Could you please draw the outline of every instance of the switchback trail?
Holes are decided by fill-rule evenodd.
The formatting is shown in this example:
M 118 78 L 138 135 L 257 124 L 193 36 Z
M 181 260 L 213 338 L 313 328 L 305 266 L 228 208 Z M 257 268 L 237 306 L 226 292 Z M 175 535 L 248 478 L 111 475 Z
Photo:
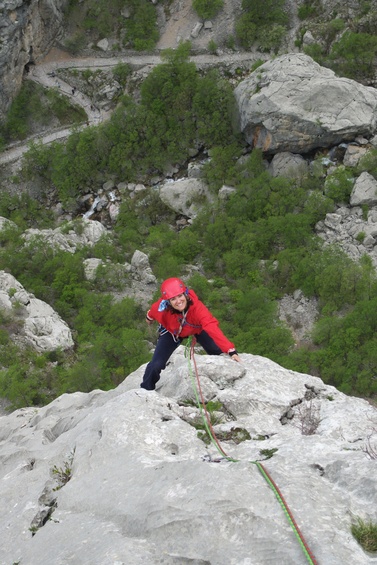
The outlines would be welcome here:
M 143 69 L 145 73 L 149 72 L 152 68 L 162 62 L 160 55 L 125 55 L 110 58 L 100 57 L 60 58 L 56 49 L 53 53 L 44 60 L 30 67 L 30 71 L 25 78 L 32 80 L 48 88 L 58 88 L 61 93 L 71 98 L 73 103 L 83 107 L 87 115 L 87 122 L 75 127 L 75 129 L 83 129 L 91 125 L 97 125 L 110 117 L 110 113 L 102 110 L 94 106 L 90 98 L 56 76 L 56 69 L 76 69 L 80 70 L 91 69 L 111 69 L 119 63 L 126 63 L 135 69 Z M 72 131 L 71 127 L 60 127 L 41 134 L 36 134 L 23 141 L 9 145 L 0 155 L 0 165 L 10 163 L 19 159 L 29 148 L 30 142 L 37 141 L 46 144 L 59 140 L 67 138 Z M 230 54 L 211 55 L 211 54 L 192 55 L 189 60 L 194 62 L 198 68 L 202 68 L 224 64 L 230 65 L 247 62 L 251 64 L 261 57 L 251 52 L 235 52 Z

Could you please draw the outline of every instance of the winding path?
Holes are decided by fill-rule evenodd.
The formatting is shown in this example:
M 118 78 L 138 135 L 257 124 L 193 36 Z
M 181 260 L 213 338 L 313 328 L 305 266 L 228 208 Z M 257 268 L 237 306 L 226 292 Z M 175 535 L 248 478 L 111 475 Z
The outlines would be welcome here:
M 30 71 L 26 78 L 34 81 L 48 88 L 59 88 L 60 92 L 71 98 L 74 103 L 83 107 L 88 117 L 88 121 L 75 129 L 83 129 L 90 125 L 97 125 L 109 118 L 110 113 L 94 107 L 90 98 L 77 90 L 73 91 L 72 86 L 57 77 L 55 71 L 62 68 L 67 69 L 73 68 L 82 70 L 89 69 L 109 69 L 121 62 L 130 64 L 133 68 L 143 70 L 146 74 L 156 65 L 161 63 L 161 57 L 157 55 L 131 55 L 107 58 L 101 57 L 95 58 L 89 57 L 60 59 L 43 61 L 31 67 Z M 10 145 L 0 155 L 0 165 L 10 163 L 19 159 L 29 148 L 30 141 L 39 141 L 45 144 L 68 137 L 72 131 L 71 127 L 62 127 L 42 133 L 34 135 L 25 140 Z M 223 54 L 215 55 L 207 54 L 190 56 L 190 60 L 195 63 L 198 68 L 203 68 L 209 66 L 217 66 L 222 63 L 230 65 L 244 63 L 251 64 L 261 57 L 251 52 L 235 52 L 231 54 Z

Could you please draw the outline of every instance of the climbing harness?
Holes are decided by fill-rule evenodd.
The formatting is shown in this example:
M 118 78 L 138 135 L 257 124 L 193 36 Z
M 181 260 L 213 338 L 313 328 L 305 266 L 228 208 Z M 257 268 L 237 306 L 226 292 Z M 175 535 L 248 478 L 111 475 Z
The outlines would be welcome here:
M 224 459 L 231 462 L 239 462 L 239 460 L 230 457 L 223 449 L 213 429 L 202 391 L 200 380 L 194 353 L 194 349 L 196 341 L 195 336 L 189 336 L 184 356 L 188 357 L 189 374 L 192 382 L 197 404 L 201 414 L 205 428 L 211 441 L 222 456 L 219 458 L 211 458 L 211 456 L 206 456 L 205 460 L 212 462 L 220 462 Z M 303 536 L 295 520 L 291 511 L 280 490 L 263 464 L 259 461 L 250 461 L 250 463 L 255 464 L 267 483 L 273 491 L 286 516 L 287 519 L 297 538 L 307 560 L 310 565 L 319 565 L 315 558 Z M 191 359 L 195 368 L 196 381 L 192 372 Z

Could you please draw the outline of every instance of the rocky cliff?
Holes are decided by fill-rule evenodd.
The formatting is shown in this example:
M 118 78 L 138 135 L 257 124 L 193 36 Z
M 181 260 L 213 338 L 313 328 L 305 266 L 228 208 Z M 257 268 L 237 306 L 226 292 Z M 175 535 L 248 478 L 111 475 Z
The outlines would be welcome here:
M 308 560 L 280 504 L 257 464 L 261 463 L 281 492 L 314 559 L 309 563 L 366 565 L 376 563 L 377 557 L 366 553 L 351 534 L 351 524 L 359 519 L 376 522 L 377 466 L 376 453 L 377 411 L 364 400 L 346 396 L 314 377 L 289 371 L 262 357 L 244 354 L 240 365 L 225 357 L 195 356 L 204 401 L 212 400 L 216 410 L 211 413 L 213 429 L 223 452 L 199 439 L 197 429 L 202 421 L 196 403 L 197 388 L 194 367 L 180 346 L 163 374 L 157 391 L 148 392 L 139 388 L 144 366 L 132 374 L 115 390 L 63 395 L 44 408 L 24 408 L 0 419 L 0 496 L 2 501 L 0 562 L 39 565 L 43 563 L 94 565 L 180 565 L 184 564 L 231 565 L 304 565 Z
M 49 50 L 61 31 L 63 18 L 63 12 L 68 0 L 2 0 L 0 4 L 0 73 L 2 85 L 0 92 L 0 118 L 2 120 L 14 96 L 19 90 L 25 71 L 37 60 Z

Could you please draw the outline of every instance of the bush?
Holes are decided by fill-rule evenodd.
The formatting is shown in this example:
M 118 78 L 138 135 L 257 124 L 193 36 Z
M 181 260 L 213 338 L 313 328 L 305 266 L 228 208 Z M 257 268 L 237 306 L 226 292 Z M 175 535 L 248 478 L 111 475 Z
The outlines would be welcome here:
M 304 0 L 303 4 L 298 7 L 298 11 L 297 13 L 300 20 L 303 20 L 320 15 L 321 11 L 321 5 L 319 0 Z
M 340 166 L 331 174 L 327 177 L 324 185 L 325 195 L 329 198 L 331 198 L 334 202 L 348 204 L 354 183 L 354 178 L 351 171 L 342 166 Z
M 371 149 L 361 158 L 357 166 L 356 170 L 358 174 L 365 171 L 369 173 L 377 180 L 377 149 Z
M 270 48 L 277 48 L 288 22 L 288 16 L 284 9 L 284 0 L 242 0 L 243 13 L 236 24 L 236 35 L 242 46 L 246 49 L 250 49 L 254 42 L 259 42 L 261 46 L 263 42 Z M 274 27 L 275 31 L 270 33 Z
M 212 54 L 216 54 L 217 53 L 217 49 L 218 47 L 216 43 L 212 38 L 209 42 L 207 47 L 209 52 Z
M 126 86 L 127 80 L 131 72 L 131 66 L 126 63 L 119 62 L 114 68 L 113 71 L 114 78 L 124 87 Z
M 366 33 L 355 33 L 347 30 L 342 36 L 340 40 L 334 44 L 330 53 L 330 60 L 335 71 L 344 76 L 361 81 L 366 79 L 370 80 L 374 78 L 375 70 L 374 63 L 377 52 L 377 37 Z
M 193 0 L 192 5 L 193 9 L 197 12 L 198 16 L 203 19 L 206 20 L 214 18 L 217 14 L 223 7 L 224 1 L 222 0 Z
M 361 518 L 357 518 L 357 521 L 352 524 L 351 529 L 352 534 L 365 551 L 370 552 L 377 552 L 377 524 L 370 521 L 365 521 Z
M 124 45 L 132 48 L 132 47 L 139 51 L 144 50 L 149 50 L 153 49 L 159 37 L 156 9 L 154 5 L 147 0 L 129 0 L 128 4 L 131 9 L 131 15 L 126 24 L 126 31 L 124 41 Z M 108 3 L 106 3 L 105 11 L 107 9 Z

